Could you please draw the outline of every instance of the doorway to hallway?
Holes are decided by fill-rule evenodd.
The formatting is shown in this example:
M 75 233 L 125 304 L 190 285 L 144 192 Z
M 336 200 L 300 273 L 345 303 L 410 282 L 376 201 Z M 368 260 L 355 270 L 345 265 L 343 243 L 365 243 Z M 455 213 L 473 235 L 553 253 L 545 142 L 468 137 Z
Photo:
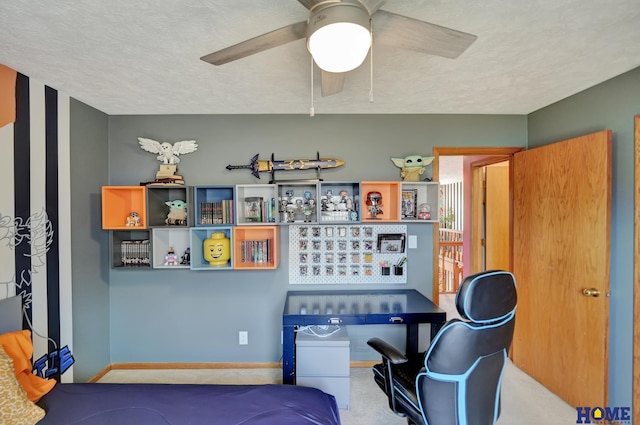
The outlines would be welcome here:
M 438 304 L 440 295 L 455 294 L 463 277 L 467 275 L 489 269 L 498 269 L 510 270 L 510 192 L 509 181 L 511 156 L 522 148 L 434 148 L 433 176 L 441 185 L 439 204 L 441 221 L 434 233 L 434 278 L 433 298 Z

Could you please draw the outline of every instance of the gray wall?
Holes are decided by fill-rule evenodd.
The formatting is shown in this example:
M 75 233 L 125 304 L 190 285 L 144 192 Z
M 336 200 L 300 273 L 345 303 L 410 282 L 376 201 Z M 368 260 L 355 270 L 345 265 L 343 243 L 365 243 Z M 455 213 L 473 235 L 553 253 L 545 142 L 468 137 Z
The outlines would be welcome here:
M 109 116 L 109 183 L 115 185 L 133 185 L 153 179 L 159 163 L 152 154 L 142 151 L 138 146 L 137 137 L 147 137 L 163 141 L 194 139 L 199 143 L 198 152 L 183 156 L 178 170 L 189 185 L 210 184 L 242 184 L 268 181 L 269 174 L 258 180 L 245 170 L 227 171 L 226 164 L 244 164 L 256 153 L 267 159 L 273 152 L 278 159 L 313 157 L 318 150 L 322 156 L 344 159 L 347 163 L 344 167 L 323 173 L 324 180 L 399 180 L 399 169 L 390 161 L 391 157 L 415 154 L 429 155 L 433 146 L 524 146 L 526 142 L 526 116 L 408 115 L 324 116 L 280 115 L 200 116 Z M 282 309 L 287 290 L 331 289 L 337 286 L 288 285 L 287 227 L 282 228 L 282 262 L 276 271 L 260 271 L 110 270 L 111 362 L 276 362 L 281 356 L 280 334 Z M 403 287 L 416 288 L 427 295 L 431 294 L 431 224 L 410 225 L 408 232 L 418 236 L 418 249 L 408 252 L 408 284 Z M 365 342 L 371 333 L 392 332 L 389 326 L 380 329 L 362 327 L 349 329 L 354 358 L 373 358 Z M 249 330 L 249 346 L 238 346 L 238 330 Z M 287 173 L 279 178 L 299 177 Z M 377 288 L 390 288 L 384 285 L 368 285 Z
M 610 349 L 609 354 L 610 369 L 609 382 L 611 406 L 631 406 L 632 398 L 633 332 L 633 271 L 634 257 L 633 253 L 634 197 L 634 116 L 640 113 L 640 67 L 630 72 L 528 115 L 529 147 L 539 146 L 605 129 L 613 130 L 613 149 L 611 255 Z
M 412 153 L 429 154 L 433 146 L 538 146 L 607 128 L 614 131 L 613 202 L 611 281 L 610 405 L 630 406 L 632 387 L 633 317 L 633 116 L 640 112 L 640 68 L 526 116 L 415 115 L 317 116 L 263 115 L 233 116 L 108 116 L 108 130 L 104 129 L 104 115 L 72 102 L 72 143 L 90 143 L 89 148 L 79 146 L 73 157 L 72 197 L 74 213 L 74 348 L 76 376 L 90 376 L 109 363 L 168 361 L 277 361 L 281 353 L 279 342 L 280 315 L 286 290 L 301 288 L 287 284 L 287 259 L 285 254 L 279 270 L 254 272 L 130 271 L 108 270 L 107 233 L 100 230 L 97 200 L 100 184 L 127 185 L 153 179 L 158 162 L 137 147 L 136 138 L 142 136 L 171 141 L 193 138 L 201 145 L 198 152 L 184 157 L 179 169 L 190 185 L 215 183 L 230 184 L 258 182 L 246 172 L 223 170 L 228 163 L 241 164 L 257 152 L 264 158 L 275 152 L 276 158 L 309 157 L 319 150 L 322 156 L 333 156 L 348 161 L 344 168 L 323 174 L 326 180 L 398 180 L 399 174 L 388 158 Z M 411 268 L 408 285 L 429 294 L 430 266 L 414 259 L 430 258 L 430 230 L 428 226 L 408 229 L 421 237 L 418 251 L 410 252 Z M 238 329 L 250 331 L 250 345 L 237 346 Z M 109 152 L 109 178 L 103 178 L 107 141 Z
M 73 352 L 76 362 L 74 366 L 74 378 L 76 382 L 85 381 L 95 375 L 110 363 L 108 260 L 107 246 L 108 234 L 101 230 L 101 186 L 106 184 L 108 176 L 108 119 L 107 115 L 71 98 L 70 108 L 71 180 L 72 263 L 73 337 L 74 343 Z

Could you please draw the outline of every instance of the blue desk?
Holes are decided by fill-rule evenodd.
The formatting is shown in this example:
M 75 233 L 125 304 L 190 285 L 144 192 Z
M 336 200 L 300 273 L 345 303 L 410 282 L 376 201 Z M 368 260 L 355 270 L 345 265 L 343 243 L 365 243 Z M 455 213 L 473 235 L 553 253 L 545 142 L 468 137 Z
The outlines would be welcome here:
M 406 353 L 418 352 L 418 331 L 420 323 L 430 323 L 432 339 L 446 321 L 446 312 L 416 290 L 352 290 L 330 291 L 288 291 L 283 312 L 283 384 L 295 384 L 295 332 L 300 326 L 315 325 L 356 325 L 383 324 L 402 325 L 406 326 Z

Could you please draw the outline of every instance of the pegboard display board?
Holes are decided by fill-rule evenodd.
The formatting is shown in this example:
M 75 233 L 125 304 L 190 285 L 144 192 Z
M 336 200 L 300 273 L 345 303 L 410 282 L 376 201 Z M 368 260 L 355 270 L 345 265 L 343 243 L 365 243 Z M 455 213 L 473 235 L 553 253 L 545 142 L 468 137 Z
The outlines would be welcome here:
M 400 268 L 394 268 L 406 255 L 406 245 L 404 252 L 378 252 L 378 235 L 403 234 L 406 240 L 407 225 L 374 225 L 365 223 L 356 225 L 339 224 L 335 225 L 289 225 L 289 284 L 361 284 L 365 283 L 402 284 L 407 282 L 407 262 Z M 389 268 L 382 268 L 387 263 Z

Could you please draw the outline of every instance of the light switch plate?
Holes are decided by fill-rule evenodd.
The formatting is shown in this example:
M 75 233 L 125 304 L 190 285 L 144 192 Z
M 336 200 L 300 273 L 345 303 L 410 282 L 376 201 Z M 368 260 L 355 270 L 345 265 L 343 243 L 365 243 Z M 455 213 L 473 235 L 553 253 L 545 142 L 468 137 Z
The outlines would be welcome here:
M 409 235 L 408 238 L 408 248 L 411 249 L 416 249 L 417 247 L 417 235 Z

